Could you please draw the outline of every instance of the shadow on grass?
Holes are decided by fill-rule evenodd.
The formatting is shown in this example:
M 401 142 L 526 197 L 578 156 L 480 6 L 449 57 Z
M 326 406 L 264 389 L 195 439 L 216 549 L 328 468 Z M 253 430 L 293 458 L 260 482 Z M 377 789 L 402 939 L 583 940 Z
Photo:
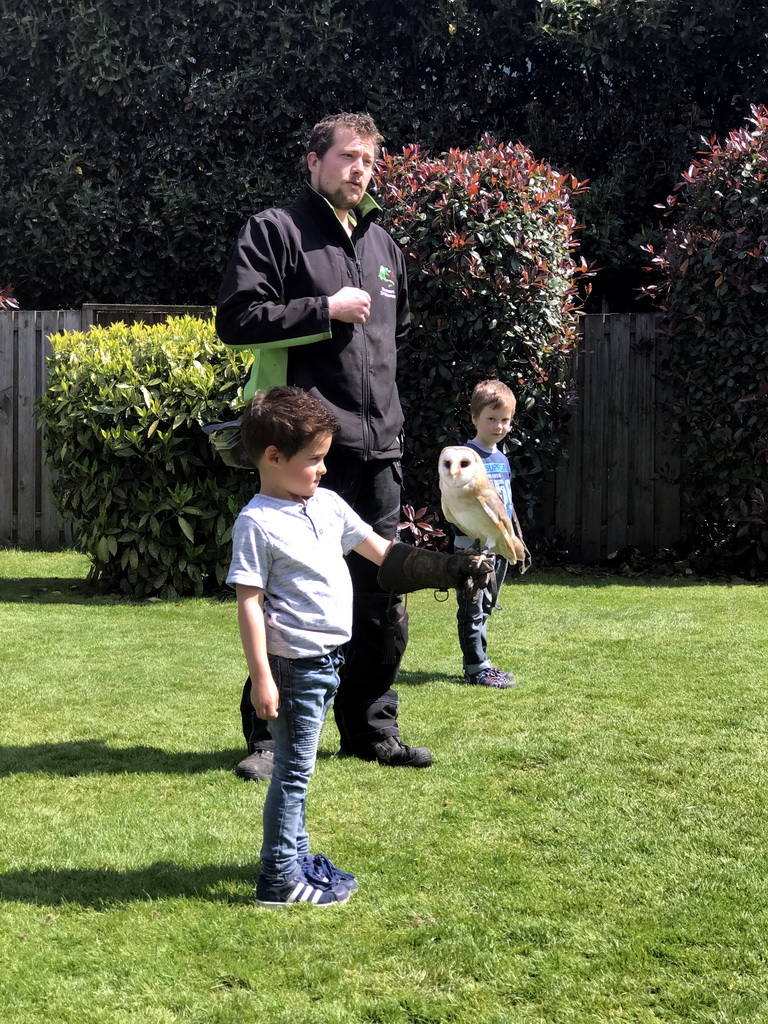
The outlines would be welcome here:
M 245 756 L 245 748 L 220 750 L 211 752 L 199 751 L 172 752 L 149 746 L 137 746 L 122 748 L 109 747 L 102 740 L 84 740 L 55 743 L 42 743 L 23 746 L 0 746 L 0 777 L 18 774 L 46 773 L 65 776 L 77 776 L 91 774 L 151 773 L 191 774 L 230 769 Z
M 86 605 L 143 605 L 149 603 L 147 598 L 133 598 L 128 595 L 113 593 L 102 593 L 93 584 L 82 578 L 28 577 L 24 578 L 0 578 L 0 603 L 17 603 Z M 212 594 L 206 594 L 207 599 L 213 603 L 234 602 L 235 596 L 231 589 L 223 587 Z M 186 599 L 179 598 L 165 602 L 176 604 Z
M 254 905 L 253 887 L 259 872 L 258 863 L 244 865 L 226 864 L 187 867 L 165 861 L 160 861 L 138 869 L 122 871 L 114 868 L 45 868 L 10 871 L 0 875 L 0 900 L 45 906 L 72 904 L 87 908 L 104 909 L 117 904 L 178 897 L 203 899 L 208 901 L 244 905 Z
M 200 774 L 212 771 L 231 771 L 247 754 L 245 747 L 208 752 L 204 751 L 172 752 L 153 747 L 137 746 L 122 748 L 109 747 L 99 739 L 56 743 L 44 743 L 21 746 L 0 746 L 0 778 L 20 774 L 48 774 L 73 777 L 95 774 L 147 774 L 156 773 L 173 775 Z M 321 760 L 336 757 L 335 752 L 319 750 L 316 759 Z
M 397 690 L 403 687 L 416 687 L 437 682 L 456 682 L 459 678 L 459 674 L 447 674 L 443 672 L 432 672 L 401 670 L 394 685 Z
M 523 577 L 515 577 L 505 581 L 504 590 L 511 587 L 544 585 L 549 586 L 563 586 L 571 588 L 596 588 L 617 587 L 671 589 L 679 589 L 695 587 L 723 587 L 754 586 L 765 585 L 766 580 L 749 580 L 745 578 L 699 577 L 681 577 L 659 576 L 651 574 L 625 577 L 617 573 L 605 573 L 598 569 L 585 566 L 569 571 L 564 569 L 550 568 L 530 571 Z
M 54 604 L 78 604 L 99 602 L 114 604 L 121 600 L 117 597 L 97 596 L 90 584 L 82 578 L 62 578 L 28 577 L 26 578 L 0 578 L 0 602 L 16 603 L 23 602 Z

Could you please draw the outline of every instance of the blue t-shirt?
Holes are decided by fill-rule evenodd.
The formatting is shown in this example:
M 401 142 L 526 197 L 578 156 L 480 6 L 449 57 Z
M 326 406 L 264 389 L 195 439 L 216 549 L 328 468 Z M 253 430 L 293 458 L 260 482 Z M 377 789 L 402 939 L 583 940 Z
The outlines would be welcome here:
M 466 442 L 464 446 L 473 450 L 481 457 L 489 479 L 490 483 L 503 499 L 508 515 L 512 521 L 514 517 L 514 510 L 511 481 L 512 477 L 511 469 L 508 459 L 498 448 L 488 449 L 474 442 Z M 454 525 L 455 540 L 454 546 L 457 550 L 470 547 L 474 539 L 468 537 Z

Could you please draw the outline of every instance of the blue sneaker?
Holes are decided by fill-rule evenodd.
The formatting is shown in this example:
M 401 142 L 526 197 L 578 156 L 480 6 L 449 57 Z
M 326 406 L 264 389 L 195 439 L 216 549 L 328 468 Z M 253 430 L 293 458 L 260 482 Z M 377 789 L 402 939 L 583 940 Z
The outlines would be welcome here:
M 322 881 L 317 877 L 306 872 L 303 865 L 299 875 L 287 883 L 280 885 L 272 885 L 261 874 L 258 879 L 256 889 L 256 903 L 264 907 L 276 907 L 305 902 L 321 908 L 345 903 L 349 898 L 350 890 L 341 886 L 336 887 L 332 883 Z
M 308 878 L 317 880 L 323 883 L 330 884 L 339 889 L 346 888 L 350 894 L 358 888 L 358 884 L 354 875 L 343 871 L 335 866 L 328 857 L 322 854 L 306 855 L 302 866 L 303 871 Z
M 513 676 L 505 673 L 494 666 L 486 668 L 482 669 L 477 673 L 470 675 L 465 673 L 465 682 L 472 685 L 477 685 L 501 689 L 517 687 L 517 683 Z

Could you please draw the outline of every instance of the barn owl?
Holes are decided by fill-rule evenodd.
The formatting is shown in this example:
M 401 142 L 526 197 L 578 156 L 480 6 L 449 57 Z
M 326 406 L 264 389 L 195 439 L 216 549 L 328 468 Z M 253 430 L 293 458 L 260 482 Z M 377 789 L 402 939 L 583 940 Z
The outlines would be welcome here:
M 524 560 L 525 549 L 521 540 L 516 536 L 502 498 L 490 483 L 481 458 L 473 449 L 461 446 L 449 446 L 441 451 L 439 459 L 439 481 L 442 509 L 446 519 L 468 536 L 478 541 L 483 550 L 488 550 L 503 557 L 513 564 Z

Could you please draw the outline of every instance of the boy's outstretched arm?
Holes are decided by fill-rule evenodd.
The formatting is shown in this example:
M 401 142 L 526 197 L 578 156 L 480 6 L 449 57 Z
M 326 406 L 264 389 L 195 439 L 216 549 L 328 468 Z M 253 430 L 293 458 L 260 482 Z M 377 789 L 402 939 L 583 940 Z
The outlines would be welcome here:
M 371 533 L 368 537 L 357 546 L 354 550 L 359 554 L 373 562 L 377 565 L 381 565 L 387 552 L 391 546 L 393 542 L 386 540 L 375 533 Z
M 258 717 L 265 720 L 277 718 L 279 702 L 279 693 L 273 678 L 267 655 L 266 638 L 264 619 L 264 592 L 259 588 L 236 584 L 235 588 L 238 602 L 238 621 L 243 649 L 245 654 L 251 681 L 251 701 Z

